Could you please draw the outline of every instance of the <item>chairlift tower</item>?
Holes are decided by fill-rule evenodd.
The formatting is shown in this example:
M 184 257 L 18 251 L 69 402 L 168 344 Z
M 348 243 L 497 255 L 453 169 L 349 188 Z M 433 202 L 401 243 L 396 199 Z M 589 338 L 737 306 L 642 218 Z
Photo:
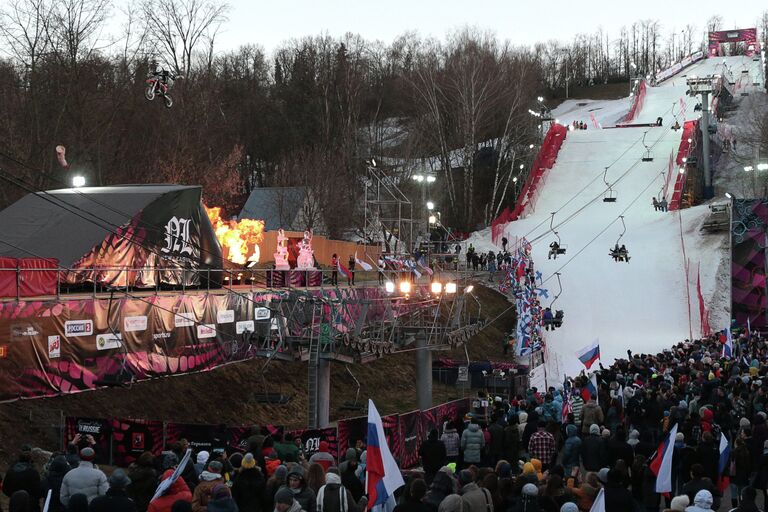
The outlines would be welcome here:
M 701 94 L 702 100 L 702 110 L 700 128 L 702 135 L 702 147 L 704 166 L 704 198 L 710 198 L 714 197 L 714 190 L 712 184 L 709 153 L 709 117 L 710 113 L 709 106 L 709 95 L 713 92 L 714 88 L 713 83 L 716 77 L 712 76 L 703 77 L 689 76 L 686 81 L 689 88 L 689 95 L 693 96 Z
M 382 244 L 386 242 L 385 237 L 391 234 L 394 245 L 390 248 L 390 252 L 406 252 L 411 253 L 415 250 L 413 232 L 414 223 L 412 203 L 399 187 L 405 178 L 402 171 L 387 171 L 380 167 L 377 161 L 372 158 L 366 161 L 367 172 L 364 181 L 364 210 L 365 220 L 364 233 L 376 242 Z

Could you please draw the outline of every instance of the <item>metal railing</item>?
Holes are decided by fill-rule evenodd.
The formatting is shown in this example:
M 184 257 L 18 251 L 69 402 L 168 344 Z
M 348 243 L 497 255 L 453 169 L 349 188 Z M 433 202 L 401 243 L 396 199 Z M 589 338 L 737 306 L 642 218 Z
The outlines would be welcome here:
M 19 267 L 0 267 L 0 282 L 9 282 L 4 273 L 14 272 L 15 276 L 15 293 L 9 294 L 0 288 L 0 301 L 26 298 L 84 294 L 94 296 L 119 291 L 127 295 L 135 292 L 157 294 L 164 292 L 175 292 L 223 290 L 250 290 L 333 288 L 351 286 L 383 285 L 387 281 L 398 282 L 406 280 L 416 283 L 427 283 L 438 280 L 442 282 L 454 281 L 460 286 L 475 277 L 488 276 L 488 271 L 456 268 L 455 264 L 449 267 L 437 266 L 431 276 L 418 267 L 422 274 L 420 278 L 407 270 L 353 270 L 354 282 L 338 271 L 329 269 L 304 270 L 300 269 L 283 270 L 259 268 L 211 268 L 195 269 L 164 267 L 88 267 L 84 268 L 50 267 L 29 268 Z M 53 279 L 49 278 L 50 293 L 32 294 L 23 293 L 25 278 L 30 273 L 55 273 L 55 291 Z M 178 275 L 178 282 L 163 282 L 162 273 Z M 141 281 L 141 275 L 152 276 L 144 285 Z M 36 277 L 35 282 L 40 283 L 45 281 Z

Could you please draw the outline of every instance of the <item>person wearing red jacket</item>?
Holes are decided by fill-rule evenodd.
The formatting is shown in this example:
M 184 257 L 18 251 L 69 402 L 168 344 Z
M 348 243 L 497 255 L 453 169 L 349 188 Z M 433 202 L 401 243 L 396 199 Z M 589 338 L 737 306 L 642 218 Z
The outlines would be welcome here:
M 185 501 L 191 504 L 192 500 L 192 494 L 184 480 L 182 478 L 178 478 L 163 495 L 151 501 L 146 512 L 171 512 L 172 507 L 175 502 L 180 500 Z M 162 481 L 170 478 L 173 473 L 173 469 L 168 469 L 162 476 Z

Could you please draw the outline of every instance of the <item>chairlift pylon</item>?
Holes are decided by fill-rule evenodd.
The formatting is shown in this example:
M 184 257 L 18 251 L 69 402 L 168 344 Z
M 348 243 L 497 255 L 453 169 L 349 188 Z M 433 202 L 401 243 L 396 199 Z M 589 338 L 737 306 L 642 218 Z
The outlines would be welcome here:
M 617 198 L 616 193 L 612 188 L 612 186 L 607 180 L 607 172 L 609 168 L 606 166 L 603 179 L 605 184 L 608 188 L 606 192 L 604 199 L 603 197 L 603 202 L 616 202 Z

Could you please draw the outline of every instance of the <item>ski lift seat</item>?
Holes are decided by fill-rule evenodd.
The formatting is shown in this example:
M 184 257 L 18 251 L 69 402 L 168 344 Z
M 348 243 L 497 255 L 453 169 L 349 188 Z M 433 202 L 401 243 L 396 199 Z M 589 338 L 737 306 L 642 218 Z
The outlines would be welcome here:
M 604 198 L 603 197 L 603 202 L 611 203 L 615 203 L 617 199 L 616 196 L 615 192 L 608 192 Z

